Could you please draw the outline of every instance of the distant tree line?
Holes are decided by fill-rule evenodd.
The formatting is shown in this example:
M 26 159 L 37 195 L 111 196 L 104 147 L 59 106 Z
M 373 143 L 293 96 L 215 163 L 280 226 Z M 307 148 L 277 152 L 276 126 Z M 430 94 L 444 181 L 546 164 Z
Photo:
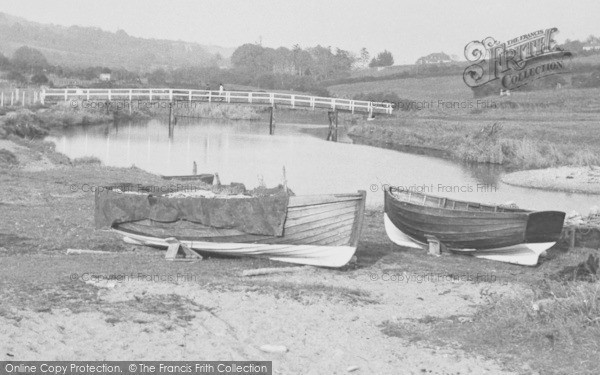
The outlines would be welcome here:
M 329 95 L 323 82 L 348 77 L 352 69 L 365 68 L 368 63 L 369 55 L 364 47 L 361 51 L 361 56 L 356 56 L 351 52 L 337 48 L 319 46 L 302 49 L 298 44 L 289 49 L 283 46 L 276 49 L 261 46 L 257 44 L 244 44 L 236 49 L 231 56 L 232 67 L 228 69 L 220 69 L 216 67 L 190 67 L 167 70 L 162 68 L 155 70 L 148 75 L 149 83 L 156 85 L 176 85 L 182 87 L 215 87 L 220 82 L 256 87 L 262 89 L 289 90 L 312 93 L 318 95 Z M 389 52 L 383 54 L 384 63 L 393 62 L 393 58 Z
M 10 58 L 0 55 L 0 68 L 6 78 L 18 84 L 52 85 L 50 76 L 71 79 L 77 85 L 84 86 L 93 82 L 95 86 L 115 87 L 122 84 L 132 86 L 148 84 L 157 87 L 179 87 L 203 89 L 207 88 L 216 89 L 220 83 L 254 87 L 266 90 L 288 90 L 311 93 L 325 96 L 329 94 L 325 87 L 326 82 L 347 78 L 352 70 L 368 66 L 385 66 L 393 64 L 393 55 L 385 50 L 371 60 L 367 50 L 363 48 L 359 56 L 343 49 L 321 46 L 302 48 L 297 45 L 290 49 L 282 47 L 276 49 L 254 44 L 244 44 L 236 49 L 231 57 L 231 68 L 224 69 L 216 65 L 200 65 L 175 68 L 169 67 L 158 68 L 143 74 L 121 68 L 117 69 L 100 66 L 82 67 L 73 67 L 50 64 L 42 52 L 34 48 L 23 46 L 16 50 Z M 111 73 L 111 82 L 98 82 L 101 73 Z
M 583 41 L 566 39 L 564 43 L 560 47 L 566 51 L 576 54 L 580 54 L 585 56 L 600 53 L 600 50 L 594 50 L 588 51 L 584 50 L 584 46 L 592 44 L 600 45 L 600 38 L 593 35 L 591 35 Z

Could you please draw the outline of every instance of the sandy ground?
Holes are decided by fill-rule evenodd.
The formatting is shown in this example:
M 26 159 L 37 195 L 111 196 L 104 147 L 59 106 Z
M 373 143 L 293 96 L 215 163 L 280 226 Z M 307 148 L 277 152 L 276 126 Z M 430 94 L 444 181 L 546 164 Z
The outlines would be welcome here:
M 13 307 L 0 314 L 0 352 L 3 359 L 99 360 L 272 360 L 276 374 L 344 374 L 352 366 L 359 368 L 351 373 L 364 374 L 506 374 L 497 363 L 456 350 L 413 344 L 401 338 L 383 334 L 382 327 L 386 322 L 415 321 L 426 316 L 467 321 L 477 306 L 485 302 L 488 295 L 516 293 L 513 287 L 498 284 L 441 281 L 407 282 L 412 275 L 397 272 L 380 264 L 366 270 L 357 270 L 346 273 L 310 268 L 292 274 L 253 277 L 250 281 L 258 284 L 227 290 L 203 287 L 194 280 L 173 283 L 142 280 L 108 281 L 77 281 L 96 290 L 99 308 L 73 312 L 70 308 L 50 307 L 41 312 Z M 265 281 L 276 284 L 284 283 L 299 291 L 314 290 L 297 294 L 267 292 L 259 285 Z M 87 255 L 69 256 L 63 255 L 52 259 L 57 262 L 72 260 L 102 262 L 102 256 Z M 260 350 L 261 345 L 284 345 L 289 350 L 285 353 L 267 353 Z M 164 301 L 169 308 L 143 307 L 147 301 Z M 120 257 L 140 257 L 135 254 L 124 254 Z M 158 255 L 155 262 L 165 262 Z M 319 293 L 321 289 L 333 293 Z
M 507 174 L 502 177 L 502 182 L 512 185 L 534 188 L 572 192 L 581 192 L 593 194 L 600 194 L 600 166 L 590 166 L 588 167 L 563 167 L 521 171 L 511 173 Z M 600 206 L 600 199 L 598 203 Z

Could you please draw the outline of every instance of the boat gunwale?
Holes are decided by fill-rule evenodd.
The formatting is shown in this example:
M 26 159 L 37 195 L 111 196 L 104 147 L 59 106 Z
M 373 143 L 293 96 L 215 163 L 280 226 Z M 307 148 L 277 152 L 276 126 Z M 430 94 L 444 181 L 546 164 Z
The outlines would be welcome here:
M 478 207 L 496 208 L 498 210 L 491 210 L 485 211 L 473 209 L 464 209 L 438 206 L 429 206 L 416 202 L 404 200 L 396 196 L 393 190 L 397 190 L 400 192 L 409 193 L 405 190 L 399 189 L 389 185 L 384 191 L 385 195 L 395 201 L 416 207 L 419 207 L 456 212 L 490 213 L 491 214 L 516 214 L 523 213 L 528 214 L 536 211 L 526 209 L 506 207 L 501 205 L 485 204 L 472 201 L 465 201 L 434 195 L 417 192 L 409 192 L 413 195 L 430 198 L 467 205 L 473 205 L 473 208 Z M 537 211 L 541 213 L 545 211 Z

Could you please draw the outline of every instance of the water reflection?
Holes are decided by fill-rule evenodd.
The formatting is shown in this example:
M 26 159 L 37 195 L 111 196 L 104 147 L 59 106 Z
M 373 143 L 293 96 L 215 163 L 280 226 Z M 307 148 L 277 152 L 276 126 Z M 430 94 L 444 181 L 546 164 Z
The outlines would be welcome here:
M 268 122 L 229 122 L 201 119 L 189 119 L 181 118 L 174 127 L 170 138 L 168 123 L 157 119 L 144 122 L 124 122 L 118 125 L 100 125 L 67 129 L 61 136 L 49 138 L 57 144 L 57 149 L 70 157 L 96 156 L 108 165 L 127 167 L 133 165 L 154 173 L 172 175 L 192 174 L 193 162 L 197 163 L 198 173 L 219 172 L 222 182 L 241 182 L 252 188 L 262 179 L 270 186 L 282 182 L 282 169 L 285 165 L 289 187 L 299 194 L 341 193 L 362 190 L 368 191 L 367 204 L 371 207 L 381 207 L 383 199 L 380 184 L 390 184 L 420 189 L 428 193 L 447 196 L 451 198 L 492 203 L 516 202 L 520 207 L 535 209 L 556 209 L 571 211 L 587 212 L 592 205 L 600 203 L 600 199 L 589 195 L 542 191 L 509 186 L 501 183 L 499 178 L 503 172 L 499 166 L 459 164 L 439 158 L 361 145 L 328 142 L 308 133 L 323 128 L 312 125 L 278 125 L 274 136 L 268 135 Z

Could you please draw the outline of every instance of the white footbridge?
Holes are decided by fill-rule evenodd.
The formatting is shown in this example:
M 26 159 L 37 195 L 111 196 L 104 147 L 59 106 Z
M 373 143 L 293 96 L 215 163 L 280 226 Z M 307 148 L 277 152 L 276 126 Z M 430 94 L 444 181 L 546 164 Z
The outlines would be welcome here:
M 173 102 L 178 101 L 237 104 L 251 105 L 282 106 L 292 108 L 326 109 L 332 111 L 342 111 L 354 113 L 381 114 L 393 114 L 393 103 L 388 103 L 315 96 L 281 93 L 257 92 L 245 91 L 220 91 L 177 89 L 151 89 L 147 88 L 125 89 L 81 88 L 64 88 L 60 89 L 45 89 L 40 92 L 40 103 L 50 102 L 79 100 L 96 101 L 168 101 Z

